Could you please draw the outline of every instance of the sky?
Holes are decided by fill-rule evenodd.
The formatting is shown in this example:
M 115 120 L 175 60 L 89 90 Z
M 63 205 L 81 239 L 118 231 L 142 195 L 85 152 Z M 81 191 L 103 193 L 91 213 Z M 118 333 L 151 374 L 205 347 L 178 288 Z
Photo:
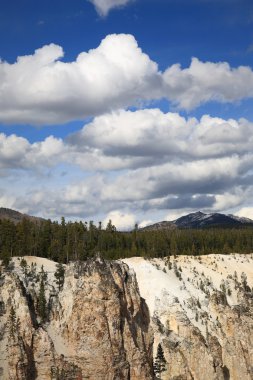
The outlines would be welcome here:
M 30 214 L 59 220 L 62 215 L 68 220 L 102 221 L 104 226 L 110 218 L 118 229 L 130 229 L 137 223 L 142 226 L 163 220 L 173 220 L 182 215 L 196 211 L 229 213 L 253 218 L 253 4 L 251 0 L 46 0 L 2 0 L 0 24 L 0 207 L 6 207 Z

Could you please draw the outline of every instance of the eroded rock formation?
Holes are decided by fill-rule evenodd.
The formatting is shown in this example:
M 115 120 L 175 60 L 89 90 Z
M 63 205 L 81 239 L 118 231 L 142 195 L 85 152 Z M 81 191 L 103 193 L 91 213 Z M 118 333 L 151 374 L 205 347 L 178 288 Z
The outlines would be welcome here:
M 54 280 L 55 264 L 44 259 L 34 258 L 26 258 L 28 263 L 26 268 L 20 266 L 20 260 L 15 259 L 15 268 L 11 271 L 1 273 L 0 302 L 0 355 L 1 379 L 12 380 L 22 379 L 33 380 L 33 379 L 46 380 L 52 379 L 63 380 L 99 379 L 103 380 L 120 379 L 144 380 L 153 378 L 152 371 L 152 350 L 153 336 L 149 323 L 149 313 L 145 302 L 140 296 L 135 276 L 128 268 L 126 264 L 113 262 L 105 262 L 99 258 L 95 260 L 80 264 L 70 264 L 66 269 L 64 286 L 59 292 Z M 41 282 L 44 277 L 43 292 L 41 290 Z M 31 266 L 32 261 L 36 262 L 37 266 Z M 47 312 L 43 321 L 43 312 Z M 43 263 L 45 268 L 40 269 Z
M 159 377 L 164 380 L 253 380 L 253 255 L 236 255 L 182 256 L 149 260 L 134 258 L 116 262 L 108 262 L 99 258 L 82 263 L 72 263 L 65 267 L 65 285 L 57 284 L 55 276 L 56 264 L 46 259 L 25 257 L 27 264 L 16 258 L 13 262 L 14 268 L 0 274 L 0 380 L 79 380 L 83 379 L 98 380 L 144 380 L 155 379 L 152 366 L 159 343 L 163 350 L 166 361 L 165 371 Z
M 148 261 L 141 258 L 134 258 L 125 260 L 136 272 L 141 294 L 145 299 L 149 307 L 155 339 L 154 344 L 154 357 L 159 343 L 162 345 L 167 363 L 166 370 L 162 374 L 162 380 L 253 380 L 253 259 L 251 255 L 211 255 L 199 257 L 178 256 L 167 259 L 156 259 Z

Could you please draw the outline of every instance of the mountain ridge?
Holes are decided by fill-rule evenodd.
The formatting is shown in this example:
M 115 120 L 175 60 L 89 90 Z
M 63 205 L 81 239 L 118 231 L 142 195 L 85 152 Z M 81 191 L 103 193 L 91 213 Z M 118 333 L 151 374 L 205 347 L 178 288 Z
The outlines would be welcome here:
M 187 214 L 174 220 L 170 221 L 161 221 L 139 228 L 140 231 L 165 230 L 174 230 L 178 228 L 191 228 L 196 229 L 200 228 L 225 227 L 237 228 L 247 226 L 253 226 L 253 220 L 249 218 L 236 216 L 237 215 L 218 213 L 206 213 L 199 211 Z M 23 220 L 23 219 L 27 219 L 33 222 L 39 223 L 46 220 L 41 217 L 37 217 L 33 216 L 8 208 L 0 207 L 0 220 L 8 220 L 16 224 Z
M 211 213 L 207 214 L 200 211 L 196 212 L 190 213 L 172 221 L 164 221 L 155 223 L 142 228 L 139 230 L 150 230 L 167 229 L 169 230 L 177 228 L 197 228 L 220 227 L 235 227 L 253 226 L 253 220 L 245 217 L 240 217 L 230 214 L 226 215 L 221 213 Z
M 46 219 L 40 218 L 42 217 L 37 217 L 22 213 L 18 211 L 8 208 L 0 207 L 0 220 L 8 220 L 16 224 L 20 222 L 24 219 L 27 219 L 36 223 L 39 223 Z

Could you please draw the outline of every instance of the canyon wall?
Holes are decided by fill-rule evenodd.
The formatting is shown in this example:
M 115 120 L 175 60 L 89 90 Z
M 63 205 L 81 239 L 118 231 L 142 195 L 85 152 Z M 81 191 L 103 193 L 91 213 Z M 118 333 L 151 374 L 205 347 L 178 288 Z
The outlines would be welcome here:
M 253 379 L 253 255 L 235 255 L 184 256 L 172 257 L 163 259 L 145 260 L 141 258 L 135 258 L 124 260 L 136 272 L 141 294 L 146 301 L 150 311 L 151 322 L 154 332 L 154 358 L 156 354 L 159 342 L 163 349 L 166 362 L 165 371 L 161 373 L 163 380 L 249 380 Z
M 158 378 L 165 380 L 253 380 L 253 255 L 232 255 L 184 256 L 156 259 L 133 258 L 109 262 L 98 257 L 83 263 L 71 263 L 65 267 L 64 284 L 54 276 L 57 271 L 56 263 L 43 258 L 25 257 L 26 262 L 16 257 L 7 271 L 2 268 L 0 276 L 0 380 L 79 380 L 83 379 L 98 380 L 146 380 Z M 153 373 L 153 364 L 156 360 L 158 345 L 161 345 L 166 363 L 160 372 Z
M 15 268 L 8 272 L 2 272 L 0 283 L 0 378 L 6 380 L 26 379 L 30 380 L 37 379 L 41 380 L 56 379 L 62 380 L 89 379 L 128 379 L 141 380 L 152 379 L 152 352 L 153 336 L 149 322 L 149 312 L 144 300 L 140 296 L 135 274 L 129 270 L 126 264 L 113 262 L 106 262 L 100 258 L 84 263 L 71 264 L 66 268 L 64 285 L 60 290 L 55 282 L 55 263 L 45 259 L 26 257 L 27 267 L 20 265 L 21 260 L 15 259 Z

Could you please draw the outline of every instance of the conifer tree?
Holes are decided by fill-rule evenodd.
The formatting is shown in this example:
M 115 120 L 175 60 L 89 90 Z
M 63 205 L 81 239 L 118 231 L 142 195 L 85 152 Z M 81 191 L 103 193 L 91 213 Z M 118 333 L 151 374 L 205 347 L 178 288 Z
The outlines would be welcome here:
M 12 305 L 11 308 L 9 318 L 9 336 L 14 339 L 16 330 L 16 324 L 17 320 L 16 317 L 16 313 Z
M 45 280 L 41 279 L 39 291 L 38 302 L 37 307 L 38 315 L 40 316 L 41 320 L 42 324 L 43 323 L 46 321 L 47 313 L 47 304 L 45 294 L 45 286 L 44 281 Z
M 157 378 L 160 379 L 161 379 L 161 376 L 162 372 L 166 371 L 166 363 L 167 363 L 165 358 L 164 355 L 163 349 L 160 343 L 159 342 L 157 349 L 157 354 L 154 363 L 154 372 Z
M 43 282 L 44 284 L 47 280 L 47 274 L 44 269 L 44 267 L 42 264 L 41 269 L 41 270 L 39 274 L 40 276 L 40 278 Z
M 14 308 L 15 307 L 11 306 L 9 317 L 8 324 L 9 337 L 13 339 L 15 339 L 15 335 L 16 337 L 19 333 L 20 329 L 20 319 L 16 317 L 16 313 Z
M 59 290 L 59 292 L 62 288 L 64 284 L 64 281 L 65 271 L 64 267 L 62 263 L 57 263 L 56 266 L 56 273 L 55 271 L 54 275 L 56 279 L 55 281 L 58 286 Z
M 27 274 L 27 261 L 22 257 L 20 264 L 21 269 L 24 275 L 26 276 Z

